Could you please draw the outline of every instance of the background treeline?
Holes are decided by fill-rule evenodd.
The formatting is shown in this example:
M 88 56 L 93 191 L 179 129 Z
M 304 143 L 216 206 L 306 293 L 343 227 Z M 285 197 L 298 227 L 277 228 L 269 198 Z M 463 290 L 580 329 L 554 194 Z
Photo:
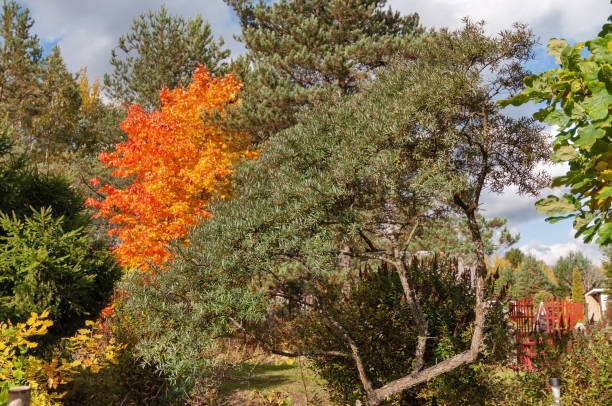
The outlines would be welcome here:
M 511 249 L 505 253 L 502 258 L 495 257 L 492 266 L 498 277 L 495 286 L 496 293 L 502 290 L 510 297 L 520 299 L 531 295 L 538 304 L 544 297 L 552 297 L 565 298 L 580 302 L 584 301 L 584 294 L 594 288 L 607 288 L 607 281 L 604 268 L 600 266 L 596 266 L 580 252 L 571 252 L 561 257 L 551 266 L 531 256 L 523 254 L 519 249 Z

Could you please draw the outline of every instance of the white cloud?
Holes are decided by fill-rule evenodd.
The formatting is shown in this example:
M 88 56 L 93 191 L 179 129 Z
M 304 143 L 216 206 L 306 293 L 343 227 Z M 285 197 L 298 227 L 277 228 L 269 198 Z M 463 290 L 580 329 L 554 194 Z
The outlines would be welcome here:
M 497 216 L 508 219 L 509 223 L 516 225 L 530 221 L 536 218 L 541 218 L 542 214 L 536 213 L 535 206 L 536 201 L 551 194 L 559 195 L 564 190 L 558 188 L 554 189 L 548 188 L 543 189 L 537 196 L 519 194 L 517 186 L 509 186 L 500 194 L 489 191 L 485 191 L 482 196 L 480 209 L 483 215 L 489 218 Z M 536 169 L 545 171 L 552 177 L 559 176 L 567 172 L 568 165 L 564 163 L 562 164 L 551 164 L 541 165 Z
M 519 248 L 523 253 L 531 255 L 542 260 L 549 265 L 553 265 L 559 258 L 568 254 L 573 251 L 580 252 L 588 258 L 596 265 L 601 265 L 603 257 L 601 249 L 596 244 L 586 244 L 580 239 L 573 238 L 574 231 L 570 230 L 568 237 L 568 241 L 564 243 L 548 244 L 544 244 L 538 241 L 533 240 L 526 244 L 519 246 Z
M 164 2 L 172 13 L 189 17 L 199 13 L 210 22 L 215 36 L 222 35 L 234 55 L 244 52 L 243 46 L 232 38 L 241 31 L 233 11 L 221 0 L 109 0 L 102 2 L 82 0 L 22 0 L 23 4 L 30 8 L 36 22 L 33 29 L 46 42 L 58 41 L 69 69 L 76 72 L 81 66 L 87 66 L 91 77 L 100 76 L 110 71 L 109 61 L 111 49 L 115 46 L 119 36 L 129 31 L 132 19 L 138 15 L 150 9 L 158 9 Z M 387 4 L 394 9 L 404 13 L 418 12 L 425 27 L 436 27 L 447 26 L 455 28 L 460 26 L 460 18 L 470 15 L 474 20 L 487 19 L 489 32 L 494 33 L 509 27 L 515 21 L 522 21 L 531 25 L 544 42 L 551 36 L 564 37 L 573 40 L 588 38 L 598 31 L 610 11 L 606 0 L 583 0 L 578 2 L 566 0 L 542 0 L 535 2 L 531 0 L 498 1 L 484 0 L 390 0 Z
M 611 12 L 609 2 L 604 0 L 583 0 L 579 1 L 561 0 L 515 0 L 511 1 L 491 0 L 390 0 L 389 4 L 392 8 L 404 13 L 418 12 L 421 18 L 421 23 L 427 27 L 439 27 L 459 28 L 461 18 L 468 16 L 474 20 L 486 19 L 488 32 L 495 33 L 510 27 L 513 22 L 521 22 L 529 24 L 545 43 L 551 37 L 563 37 L 573 41 L 587 39 L 597 32 Z

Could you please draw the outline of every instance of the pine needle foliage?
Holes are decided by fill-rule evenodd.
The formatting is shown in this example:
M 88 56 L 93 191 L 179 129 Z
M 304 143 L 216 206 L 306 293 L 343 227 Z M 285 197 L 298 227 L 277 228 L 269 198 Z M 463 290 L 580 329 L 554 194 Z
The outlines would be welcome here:
M 41 64 L 43 60 L 42 49 L 36 35 L 30 32 L 34 22 L 30 16 L 28 9 L 23 9 L 15 0 L 4 0 L 2 4 L 0 34 L 0 45 L 1 49 L 0 56 L 0 114 L 8 116 L 11 121 L 17 123 L 23 127 L 30 127 L 32 116 L 38 114 L 44 105 L 40 98 L 39 79 Z
M 486 273 L 484 258 L 486 250 L 476 212 L 483 187 L 498 191 L 513 183 L 522 191 L 536 193 L 547 180 L 533 169 L 549 155 L 545 136 L 532 120 L 506 117 L 495 101 L 500 92 L 514 93 L 520 89 L 521 63 L 528 59 L 533 41 L 530 31 L 521 25 L 494 38 L 485 37 L 482 25 L 467 22 L 461 31 L 432 33 L 411 49 L 413 57 L 399 58 L 354 93 L 333 98 L 320 105 L 304 109 L 298 116 L 296 125 L 264 141 L 259 159 L 242 163 L 233 174 L 234 198 L 210 205 L 211 218 L 197 225 L 189 235 L 190 244 L 175 247 L 176 260 L 158 277 L 126 285 L 130 290 L 128 308 L 146 320 L 137 349 L 144 359 L 185 384 L 213 385 L 228 365 L 223 353 L 218 352 L 219 338 L 246 330 L 262 339 L 267 349 L 290 350 L 292 333 L 283 322 L 291 312 L 313 304 L 316 311 L 326 311 L 317 300 L 327 284 L 340 282 L 369 264 L 389 260 L 390 256 L 438 246 L 439 224 L 463 221 L 467 224 L 467 235 L 449 230 L 447 238 L 465 242 L 463 247 L 474 254 L 480 282 Z M 304 297 L 314 298 L 310 305 L 303 302 Z M 411 239 L 411 229 L 422 241 Z M 479 76 L 486 65 L 488 74 Z
M 390 56 L 403 49 L 421 30 L 417 14 L 403 15 L 385 8 L 386 0 L 284 0 L 276 2 L 254 2 L 250 0 L 224 0 L 236 11 L 241 23 L 242 33 L 238 38 L 247 48 L 247 54 L 234 62 L 234 68 L 245 85 L 242 95 L 243 104 L 234 111 L 227 125 L 234 131 L 246 131 L 256 139 L 263 140 L 271 135 L 296 123 L 295 114 L 304 106 L 318 102 L 334 92 L 344 95 L 356 92 L 360 82 L 371 77 L 375 69 L 384 65 Z
M 211 73 L 222 73 L 228 67 L 224 61 L 231 52 L 223 49 L 223 39 L 216 41 L 212 35 L 210 24 L 199 15 L 186 19 L 180 16 L 171 16 L 163 5 L 158 11 L 149 11 L 133 19 L 131 31 L 119 38 L 117 47 L 113 49 L 110 63 L 114 68 L 113 73 L 104 75 L 104 83 L 110 97 L 122 103 L 139 104 L 144 110 L 149 112 L 159 107 L 159 91 L 165 87 L 173 89 L 182 85 L 187 86 L 191 81 L 191 75 L 201 62 Z
M 49 167 L 58 161 L 65 162 L 72 153 L 86 149 L 97 143 L 98 134 L 93 134 L 94 124 L 89 120 L 94 116 L 81 110 L 82 99 L 75 76 L 66 67 L 58 46 L 54 46 L 49 54 L 43 57 L 42 47 L 37 36 L 32 31 L 34 24 L 28 9 L 13 1 L 3 1 L 0 13 L 0 118 L 6 118 L 13 131 L 11 135 L 21 148 L 27 149 L 32 159 Z M 108 116 L 112 109 L 99 107 L 96 115 Z

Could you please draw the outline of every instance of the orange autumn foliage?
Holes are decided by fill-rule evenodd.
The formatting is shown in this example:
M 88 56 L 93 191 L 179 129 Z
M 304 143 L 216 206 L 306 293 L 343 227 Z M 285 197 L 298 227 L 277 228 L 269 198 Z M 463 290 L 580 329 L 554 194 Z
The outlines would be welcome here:
M 195 225 L 199 219 L 210 217 L 205 207 L 213 196 L 228 197 L 231 191 L 230 178 L 232 164 L 244 157 L 251 159 L 256 153 L 248 150 L 248 141 L 245 136 L 227 134 L 200 118 L 203 112 L 216 110 L 223 114 L 225 103 L 234 103 L 242 85 L 232 74 L 219 78 L 213 77 L 201 66 L 193 73 L 193 82 L 186 88 L 160 90 L 160 110 L 148 114 L 137 105 L 129 106 L 127 117 L 119 127 L 129 135 L 125 143 L 117 144 L 114 152 L 99 154 L 99 160 L 114 170 L 111 175 L 127 178 L 133 177 L 133 182 L 128 188 L 120 189 L 106 185 L 97 190 L 106 196 L 101 202 L 90 198 L 85 203 L 98 209 L 95 215 L 108 218 L 111 225 L 110 235 L 117 235 L 119 242 L 114 251 L 121 264 L 132 269 L 148 270 L 151 264 L 159 265 L 172 259 L 166 245 L 171 239 L 185 238 L 190 226 Z M 92 185 L 100 184 L 97 178 L 92 180 Z

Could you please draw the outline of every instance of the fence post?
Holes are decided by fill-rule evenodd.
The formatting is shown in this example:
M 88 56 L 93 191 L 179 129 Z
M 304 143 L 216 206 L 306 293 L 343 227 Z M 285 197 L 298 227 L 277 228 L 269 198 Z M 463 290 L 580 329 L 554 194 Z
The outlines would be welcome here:
M 17 386 L 15 387 L 9 388 L 8 395 L 8 399 L 7 406 L 30 406 L 31 394 L 31 390 L 30 386 Z

